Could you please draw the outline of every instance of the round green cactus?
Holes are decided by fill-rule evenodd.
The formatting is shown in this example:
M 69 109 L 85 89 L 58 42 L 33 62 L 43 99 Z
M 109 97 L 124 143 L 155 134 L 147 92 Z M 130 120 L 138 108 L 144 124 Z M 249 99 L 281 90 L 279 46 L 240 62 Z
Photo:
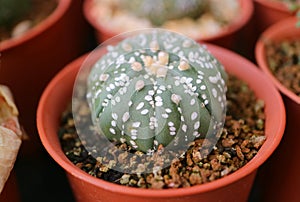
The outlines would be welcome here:
M 186 37 L 172 32 L 155 29 L 150 31 L 126 38 L 115 46 L 108 46 L 108 52 L 93 66 L 88 78 L 88 86 L 87 99 L 91 110 L 92 120 L 102 134 L 112 141 L 125 142 L 137 150 L 144 152 L 155 151 L 159 145 L 174 147 L 192 142 L 195 138 L 208 137 L 217 137 L 216 131 L 224 122 L 226 95 L 226 75 L 221 64 L 201 45 Z
M 0 26 L 3 27 L 8 27 L 10 26 L 18 20 L 29 11 L 31 3 L 31 0 L 1 0 L 0 11 Z
M 147 18 L 152 22 L 152 24 L 157 26 L 162 25 L 165 21 L 174 19 L 178 19 L 184 17 L 189 17 L 194 18 L 199 17 L 206 8 L 209 0 L 190 0 L 186 1 L 180 0 L 122 0 L 121 6 L 131 12 L 140 17 Z

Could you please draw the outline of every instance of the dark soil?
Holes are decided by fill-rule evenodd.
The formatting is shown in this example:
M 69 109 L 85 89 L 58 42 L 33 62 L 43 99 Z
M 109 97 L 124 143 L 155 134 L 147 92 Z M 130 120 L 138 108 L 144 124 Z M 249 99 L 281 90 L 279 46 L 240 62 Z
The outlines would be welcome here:
M 14 31 L 16 34 L 16 29 L 27 31 L 38 24 L 51 14 L 55 9 L 57 6 L 57 0 L 30 0 L 30 4 L 28 8 L 21 17 L 20 17 L 9 25 L 5 26 L 0 26 L 0 42 L 7 39 L 12 38 Z M 20 36 L 21 34 L 17 35 Z M 19 28 L 16 27 L 18 26 Z
M 270 68 L 273 73 L 282 84 L 292 91 L 297 95 L 300 96 L 300 40 L 294 39 L 289 39 L 291 40 L 286 40 L 278 42 L 268 42 L 266 45 L 266 54 Z
M 203 158 L 199 152 L 199 149 L 203 142 L 203 139 L 197 139 L 191 143 L 189 148 L 186 153 L 177 158 L 171 159 L 171 165 L 156 172 L 151 173 L 133 174 L 124 173 L 114 170 L 115 165 L 124 163 L 124 153 L 118 153 L 113 150 L 108 150 L 107 154 L 115 157 L 113 161 L 108 162 L 105 156 L 101 156 L 96 159 L 86 150 L 84 145 L 86 142 L 80 140 L 77 135 L 70 107 L 62 115 L 60 131 L 58 133 L 64 153 L 76 166 L 93 176 L 115 183 L 133 187 L 160 189 L 187 187 L 216 180 L 232 173 L 245 165 L 254 157 L 265 140 L 264 131 L 264 124 L 265 120 L 264 111 L 264 102 L 256 98 L 254 94 L 245 83 L 239 80 L 234 77 L 230 76 L 227 86 L 228 87 L 227 100 L 227 112 L 225 124 L 221 137 L 216 145 L 209 155 Z M 90 113 L 86 102 L 82 99 L 81 107 L 77 110 L 81 114 L 80 123 L 83 125 L 90 120 Z M 144 169 L 145 164 L 134 165 L 135 159 L 130 159 L 132 166 L 140 169 Z M 124 143 L 117 147 L 127 150 L 132 150 Z M 90 136 L 95 132 L 92 128 L 86 127 Z M 157 157 L 160 160 L 165 160 Z M 130 151 L 137 153 L 136 151 Z

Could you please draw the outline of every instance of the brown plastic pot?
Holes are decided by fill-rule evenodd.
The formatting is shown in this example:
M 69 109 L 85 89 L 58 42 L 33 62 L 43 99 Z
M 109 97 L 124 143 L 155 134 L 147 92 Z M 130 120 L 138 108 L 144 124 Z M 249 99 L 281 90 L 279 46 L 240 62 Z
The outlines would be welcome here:
M 150 190 L 133 188 L 115 184 L 93 177 L 83 171 L 74 165 L 67 158 L 63 152 L 57 134 L 60 118 L 63 111 L 71 100 L 73 85 L 78 71 L 87 55 L 81 57 L 70 64 L 57 74 L 47 87 L 44 92 L 40 100 L 37 115 L 37 125 L 41 140 L 45 148 L 51 156 L 66 172 L 75 197 L 79 201 L 128 201 L 132 202 L 143 201 L 148 201 L 152 202 L 161 201 L 208 201 L 247 201 L 258 167 L 264 163 L 272 153 L 280 142 L 285 126 L 285 111 L 283 102 L 279 93 L 273 85 L 257 67 L 242 57 L 228 50 L 212 45 L 208 45 L 208 49 L 224 64 L 227 71 L 248 83 L 258 97 L 264 100 L 266 105 L 265 111 L 266 115 L 266 133 L 267 139 L 255 157 L 246 165 L 232 174 L 216 181 L 201 185 L 185 188 L 162 190 Z
M 13 92 L 15 100 L 20 112 L 20 121 L 29 137 L 29 141 L 25 141 L 22 145 L 22 154 L 39 154 L 34 150 L 43 148 L 39 140 L 35 122 L 36 110 L 39 98 L 46 85 L 55 74 L 70 61 L 87 51 L 89 44 L 89 37 L 91 29 L 83 16 L 82 9 L 82 0 L 57 0 L 58 5 L 54 11 L 44 20 L 21 37 L 7 40 L 0 42 L 1 61 L 0 74 L 0 83 L 5 84 L 11 88 Z
M 266 29 L 266 28 L 282 19 L 289 17 L 295 14 L 293 11 L 289 10 L 289 9 L 285 3 L 279 1 L 269 0 L 254 0 L 254 17 L 256 24 L 256 28 L 259 34 Z
M 300 199 L 299 191 L 300 183 L 300 177 L 299 173 L 300 167 L 300 159 L 298 158 L 300 155 L 299 144 L 300 140 L 299 131 L 300 103 L 300 97 L 295 94 L 280 83 L 270 70 L 266 59 L 265 46 L 265 41 L 280 41 L 285 39 L 300 38 L 300 29 L 296 28 L 297 18 L 295 17 L 290 17 L 274 24 L 265 30 L 262 34 L 256 45 L 255 53 L 257 62 L 259 66 L 267 76 L 270 81 L 279 89 L 283 97 L 287 114 L 287 122 L 283 140 L 272 157 L 265 165 L 266 169 L 272 171 L 261 171 L 266 173 L 261 176 L 262 190 L 264 188 L 263 195 L 266 201 L 299 201 Z
M 215 35 L 200 38 L 196 38 L 193 40 L 199 41 L 203 41 L 216 44 L 224 47 L 232 49 L 236 49 L 237 43 L 235 39 L 240 34 L 242 35 L 245 33 L 239 33 L 240 30 L 247 25 L 251 18 L 254 11 L 254 6 L 252 1 L 246 0 L 239 0 L 241 7 L 240 16 L 237 17 L 235 21 L 231 23 L 228 27 L 224 29 L 219 33 Z M 84 14 L 89 23 L 94 27 L 99 44 L 100 43 L 107 40 L 116 35 L 121 34 L 112 30 L 108 27 L 101 24 L 99 19 L 95 16 L 91 10 L 93 6 L 93 0 L 85 0 L 84 5 Z M 131 29 L 127 31 L 132 31 Z

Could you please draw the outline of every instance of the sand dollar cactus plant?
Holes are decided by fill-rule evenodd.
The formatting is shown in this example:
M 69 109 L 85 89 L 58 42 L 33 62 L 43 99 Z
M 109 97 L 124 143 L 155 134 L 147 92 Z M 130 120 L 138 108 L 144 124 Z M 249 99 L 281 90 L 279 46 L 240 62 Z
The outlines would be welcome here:
M 196 18 L 200 16 L 206 8 L 209 0 L 191 0 L 187 1 L 177 0 L 123 0 L 121 2 L 121 6 L 135 14 L 140 17 L 147 18 L 153 23 L 151 24 L 158 26 L 162 24 L 167 20 L 178 19 L 183 17 L 187 17 Z
M 116 45 L 107 47 L 108 51 L 93 67 L 88 78 L 88 86 L 87 99 L 91 110 L 92 120 L 102 134 L 112 141 L 125 142 L 137 150 L 144 152 L 155 151 L 159 145 L 171 148 L 178 146 L 187 145 L 196 138 L 218 138 L 218 130 L 223 124 L 225 112 L 226 75 L 221 64 L 201 45 L 186 37 L 175 33 L 158 29 L 152 30 L 128 37 Z

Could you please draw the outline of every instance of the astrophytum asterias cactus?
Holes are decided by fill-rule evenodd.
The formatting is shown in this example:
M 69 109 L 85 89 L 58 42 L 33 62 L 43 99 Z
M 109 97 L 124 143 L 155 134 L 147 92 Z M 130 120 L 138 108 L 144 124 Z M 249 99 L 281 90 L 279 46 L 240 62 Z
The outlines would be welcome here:
M 186 1 L 182 0 L 122 0 L 121 3 L 124 8 L 131 12 L 140 17 L 147 18 L 151 21 L 153 25 L 159 25 L 163 24 L 167 20 L 177 19 L 187 17 L 195 18 L 200 16 L 206 8 L 209 0 L 190 0 Z
M 196 138 L 218 136 L 215 131 L 222 123 L 224 119 L 226 98 L 225 73 L 221 64 L 201 45 L 182 35 L 158 29 L 153 30 L 126 38 L 115 46 L 108 46 L 108 51 L 93 67 L 88 78 L 88 88 L 87 97 L 92 115 L 92 120 L 97 126 L 101 134 L 105 135 L 110 141 L 124 142 L 136 149 L 145 152 L 154 151 L 160 145 L 172 147 L 189 143 Z

